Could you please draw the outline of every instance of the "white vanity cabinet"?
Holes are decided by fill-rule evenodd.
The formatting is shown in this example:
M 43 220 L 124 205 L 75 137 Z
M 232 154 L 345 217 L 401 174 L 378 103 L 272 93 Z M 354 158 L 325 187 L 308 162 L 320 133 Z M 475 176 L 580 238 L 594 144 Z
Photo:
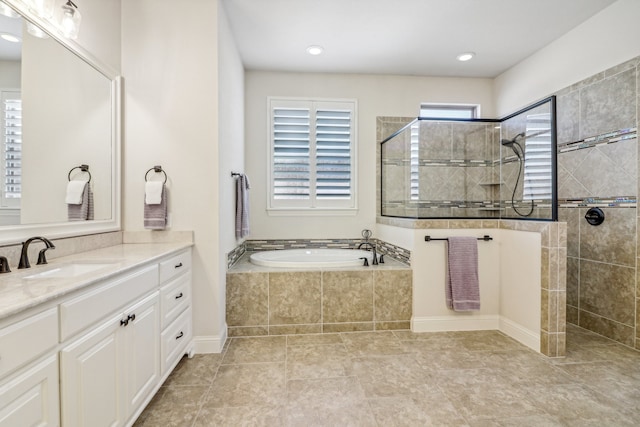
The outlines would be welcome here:
M 191 250 L 183 248 L 146 260 L 140 260 L 136 266 L 113 272 L 102 279 L 95 278 L 42 304 L 0 320 L 0 427 L 35 426 L 89 427 L 111 426 L 131 426 L 184 353 L 192 353 L 191 310 Z M 55 286 L 55 281 L 40 284 Z M 62 286 L 69 285 L 63 279 Z
M 158 383 L 160 374 L 159 363 L 158 292 L 155 291 L 121 312 L 116 314 L 63 348 L 60 356 L 62 409 L 62 425 L 67 426 L 122 426 L 136 408 L 142 404 Z
M 58 338 L 58 315 L 57 306 L 28 316 L 0 328 L 0 427 L 33 426 L 59 426 L 58 360 L 56 350 Z

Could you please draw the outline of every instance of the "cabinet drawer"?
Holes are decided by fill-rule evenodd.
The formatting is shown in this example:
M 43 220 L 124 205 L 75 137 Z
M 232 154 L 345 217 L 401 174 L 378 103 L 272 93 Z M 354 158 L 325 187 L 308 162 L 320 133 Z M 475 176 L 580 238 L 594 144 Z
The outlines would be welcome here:
M 192 338 L 191 323 L 191 309 L 189 308 L 180 315 L 170 326 L 166 328 L 162 334 L 161 343 L 161 370 L 163 374 L 170 368 L 181 358 Z
M 60 304 L 60 334 L 63 341 L 116 310 L 121 308 L 139 296 L 157 287 L 158 283 L 158 265 L 152 265 L 124 277 L 105 284 L 93 290 Z
M 191 272 L 186 273 L 173 280 L 161 288 L 160 294 L 161 304 L 161 329 L 170 324 L 183 310 L 191 304 Z
M 163 283 L 168 280 L 188 270 L 190 270 L 191 266 L 191 254 L 189 250 L 187 250 L 167 260 L 160 263 L 160 283 Z
M 55 307 L 8 326 L 0 330 L 0 377 L 21 365 L 33 359 L 58 344 L 58 332 L 57 328 L 58 318 L 58 309 Z

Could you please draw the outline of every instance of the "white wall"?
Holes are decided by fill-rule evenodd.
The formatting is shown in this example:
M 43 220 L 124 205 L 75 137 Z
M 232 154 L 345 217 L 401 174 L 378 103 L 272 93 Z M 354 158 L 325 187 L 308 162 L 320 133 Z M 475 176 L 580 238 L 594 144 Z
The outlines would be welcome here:
M 197 351 L 214 351 L 224 337 L 224 289 L 221 244 L 227 244 L 228 238 L 221 229 L 221 212 L 233 203 L 221 189 L 221 185 L 229 186 L 229 180 L 222 182 L 220 162 L 236 154 L 220 149 L 219 137 L 227 132 L 219 128 L 220 101 L 219 76 L 225 65 L 219 62 L 220 51 L 228 58 L 229 42 L 218 45 L 219 1 L 190 0 L 177 3 L 172 0 L 128 0 L 122 3 L 122 59 L 122 69 L 125 77 L 124 122 L 123 211 L 124 230 L 143 230 L 143 177 L 146 170 L 154 165 L 162 165 L 169 177 L 171 230 L 194 230 L 195 242 L 193 254 L 193 302 L 194 336 L 203 338 Z M 237 80 L 236 72 L 228 71 Z
M 238 243 L 235 237 L 235 179 L 231 177 L 231 172 L 244 172 L 245 168 L 244 160 L 245 156 L 244 147 L 244 69 L 231 32 L 224 8 L 220 1 L 218 20 L 219 76 L 219 159 L 216 166 L 220 185 L 219 192 L 220 200 L 218 214 L 219 231 L 218 278 L 218 299 L 221 303 L 218 313 L 220 325 L 226 325 L 225 301 L 226 297 L 226 272 L 227 254 L 236 247 Z M 214 211 L 210 217 L 215 218 Z
M 378 224 L 376 231 L 378 238 L 411 251 L 411 264 L 413 271 L 413 301 L 412 330 L 418 332 L 464 330 L 498 329 L 535 350 L 540 351 L 541 281 L 541 237 L 539 233 L 494 229 L 410 229 Z M 426 234 L 438 239 L 451 236 L 480 236 L 490 234 L 493 240 L 488 242 L 478 241 L 478 261 L 481 302 L 481 310 L 472 312 L 454 312 L 446 307 L 445 298 L 446 243 L 441 241 L 424 242 Z
M 2 60 L 0 63 L 0 89 L 20 89 L 21 85 L 21 61 L 8 61 Z
M 563 36 L 502 74 L 495 79 L 495 110 L 498 116 L 504 116 L 570 85 L 640 55 L 640 0 L 619 0 Z
M 80 30 L 77 41 L 79 45 L 86 49 L 100 61 L 114 69 L 118 73 L 121 69 L 121 3 L 124 0 L 83 0 L 76 3 L 82 16 L 82 20 Z
M 280 238 L 324 238 L 359 237 L 361 229 L 375 227 L 376 157 L 376 116 L 418 116 L 420 102 L 441 102 L 481 104 L 483 117 L 493 117 L 492 81 L 488 79 L 476 79 L 368 75 L 294 73 L 246 71 L 245 149 L 246 153 L 246 171 L 251 180 L 252 188 L 250 192 L 251 212 L 250 218 L 251 230 L 250 239 Z M 267 96 L 333 98 L 354 98 L 358 100 L 358 159 L 357 193 L 359 209 L 355 216 L 269 216 L 266 211 L 267 201 L 268 117 Z

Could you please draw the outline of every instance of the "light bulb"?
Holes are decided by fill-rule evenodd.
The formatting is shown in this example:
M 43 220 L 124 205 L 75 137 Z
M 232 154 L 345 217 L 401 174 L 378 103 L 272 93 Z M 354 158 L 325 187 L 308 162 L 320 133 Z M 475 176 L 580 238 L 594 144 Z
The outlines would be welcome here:
M 72 39 L 76 39 L 78 36 L 79 28 L 81 20 L 81 15 L 74 3 L 69 1 L 61 7 L 61 14 L 59 20 L 59 25 L 60 29 L 65 37 Z

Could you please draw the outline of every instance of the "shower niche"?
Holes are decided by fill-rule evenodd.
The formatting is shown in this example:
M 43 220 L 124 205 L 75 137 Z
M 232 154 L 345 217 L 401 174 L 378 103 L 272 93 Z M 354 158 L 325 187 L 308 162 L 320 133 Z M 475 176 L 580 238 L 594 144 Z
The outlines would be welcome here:
M 450 119 L 421 117 L 410 119 L 378 117 L 380 173 L 380 212 L 381 216 L 420 219 L 518 219 L 557 221 L 556 174 L 556 120 L 555 97 L 549 97 L 502 119 Z

